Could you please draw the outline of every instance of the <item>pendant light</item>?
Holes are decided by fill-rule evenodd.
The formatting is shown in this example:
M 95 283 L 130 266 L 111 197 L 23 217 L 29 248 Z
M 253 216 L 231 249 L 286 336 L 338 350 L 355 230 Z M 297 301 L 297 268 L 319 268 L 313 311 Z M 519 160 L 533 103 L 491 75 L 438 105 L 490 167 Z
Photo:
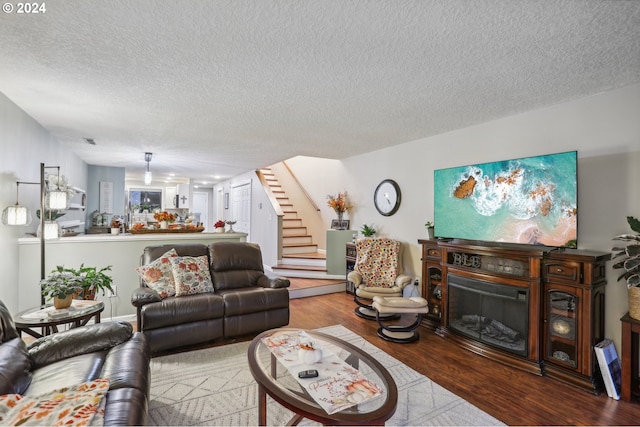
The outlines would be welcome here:
M 145 185 L 150 185 L 152 181 L 152 174 L 149 168 L 150 166 L 150 162 L 152 157 L 152 153 L 146 151 L 145 156 L 145 160 L 147 163 L 147 169 L 144 175 L 144 181 Z

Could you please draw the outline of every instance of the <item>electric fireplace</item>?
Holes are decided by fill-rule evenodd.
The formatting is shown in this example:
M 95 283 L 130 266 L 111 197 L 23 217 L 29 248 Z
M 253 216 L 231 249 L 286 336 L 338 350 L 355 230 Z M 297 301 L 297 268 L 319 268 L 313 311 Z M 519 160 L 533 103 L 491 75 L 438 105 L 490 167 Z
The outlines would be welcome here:
M 448 273 L 447 279 L 448 289 L 448 325 L 450 329 L 477 341 L 517 355 L 528 356 L 529 316 L 529 289 L 516 287 Z

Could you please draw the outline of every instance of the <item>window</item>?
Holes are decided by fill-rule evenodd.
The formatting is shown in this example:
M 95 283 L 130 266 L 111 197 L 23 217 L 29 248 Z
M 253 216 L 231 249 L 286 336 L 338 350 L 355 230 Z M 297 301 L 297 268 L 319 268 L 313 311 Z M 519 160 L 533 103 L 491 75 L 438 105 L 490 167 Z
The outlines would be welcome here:
M 141 189 L 131 188 L 129 191 L 129 203 L 128 207 L 131 212 L 140 213 L 146 210 L 150 213 L 156 210 L 162 210 L 162 189 Z

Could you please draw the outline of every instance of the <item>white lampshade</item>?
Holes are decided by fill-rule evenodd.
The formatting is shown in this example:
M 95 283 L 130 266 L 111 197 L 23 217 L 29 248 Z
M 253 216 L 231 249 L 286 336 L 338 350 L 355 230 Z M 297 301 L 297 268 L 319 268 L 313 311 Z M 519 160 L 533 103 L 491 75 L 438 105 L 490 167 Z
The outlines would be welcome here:
M 150 171 L 145 171 L 144 178 L 144 183 L 147 185 L 151 184 L 152 180 L 152 172 Z
M 55 239 L 59 238 L 59 227 L 57 222 L 53 221 L 45 221 L 44 226 L 44 239 L 47 240 Z
M 67 192 L 57 190 L 49 192 L 49 208 L 57 210 L 63 210 L 67 208 Z
M 3 224 L 8 225 L 29 225 L 32 219 L 30 210 L 25 207 L 18 204 L 15 204 L 4 209 L 2 213 L 2 220 Z

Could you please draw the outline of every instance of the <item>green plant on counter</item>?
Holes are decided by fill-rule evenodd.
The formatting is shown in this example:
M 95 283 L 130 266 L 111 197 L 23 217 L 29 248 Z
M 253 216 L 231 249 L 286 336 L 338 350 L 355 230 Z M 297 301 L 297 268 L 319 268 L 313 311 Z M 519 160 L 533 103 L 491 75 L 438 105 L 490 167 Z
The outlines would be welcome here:
M 54 221 L 61 217 L 65 215 L 65 212 L 61 210 L 49 209 L 45 209 L 45 220 L 50 221 Z M 36 215 L 39 220 L 40 218 L 40 210 L 39 208 L 36 212 Z
M 363 224 L 360 230 L 361 233 L 366 237 L 370 237 L 376 234 L 377 232 L 375 228 L 371 225 Z

